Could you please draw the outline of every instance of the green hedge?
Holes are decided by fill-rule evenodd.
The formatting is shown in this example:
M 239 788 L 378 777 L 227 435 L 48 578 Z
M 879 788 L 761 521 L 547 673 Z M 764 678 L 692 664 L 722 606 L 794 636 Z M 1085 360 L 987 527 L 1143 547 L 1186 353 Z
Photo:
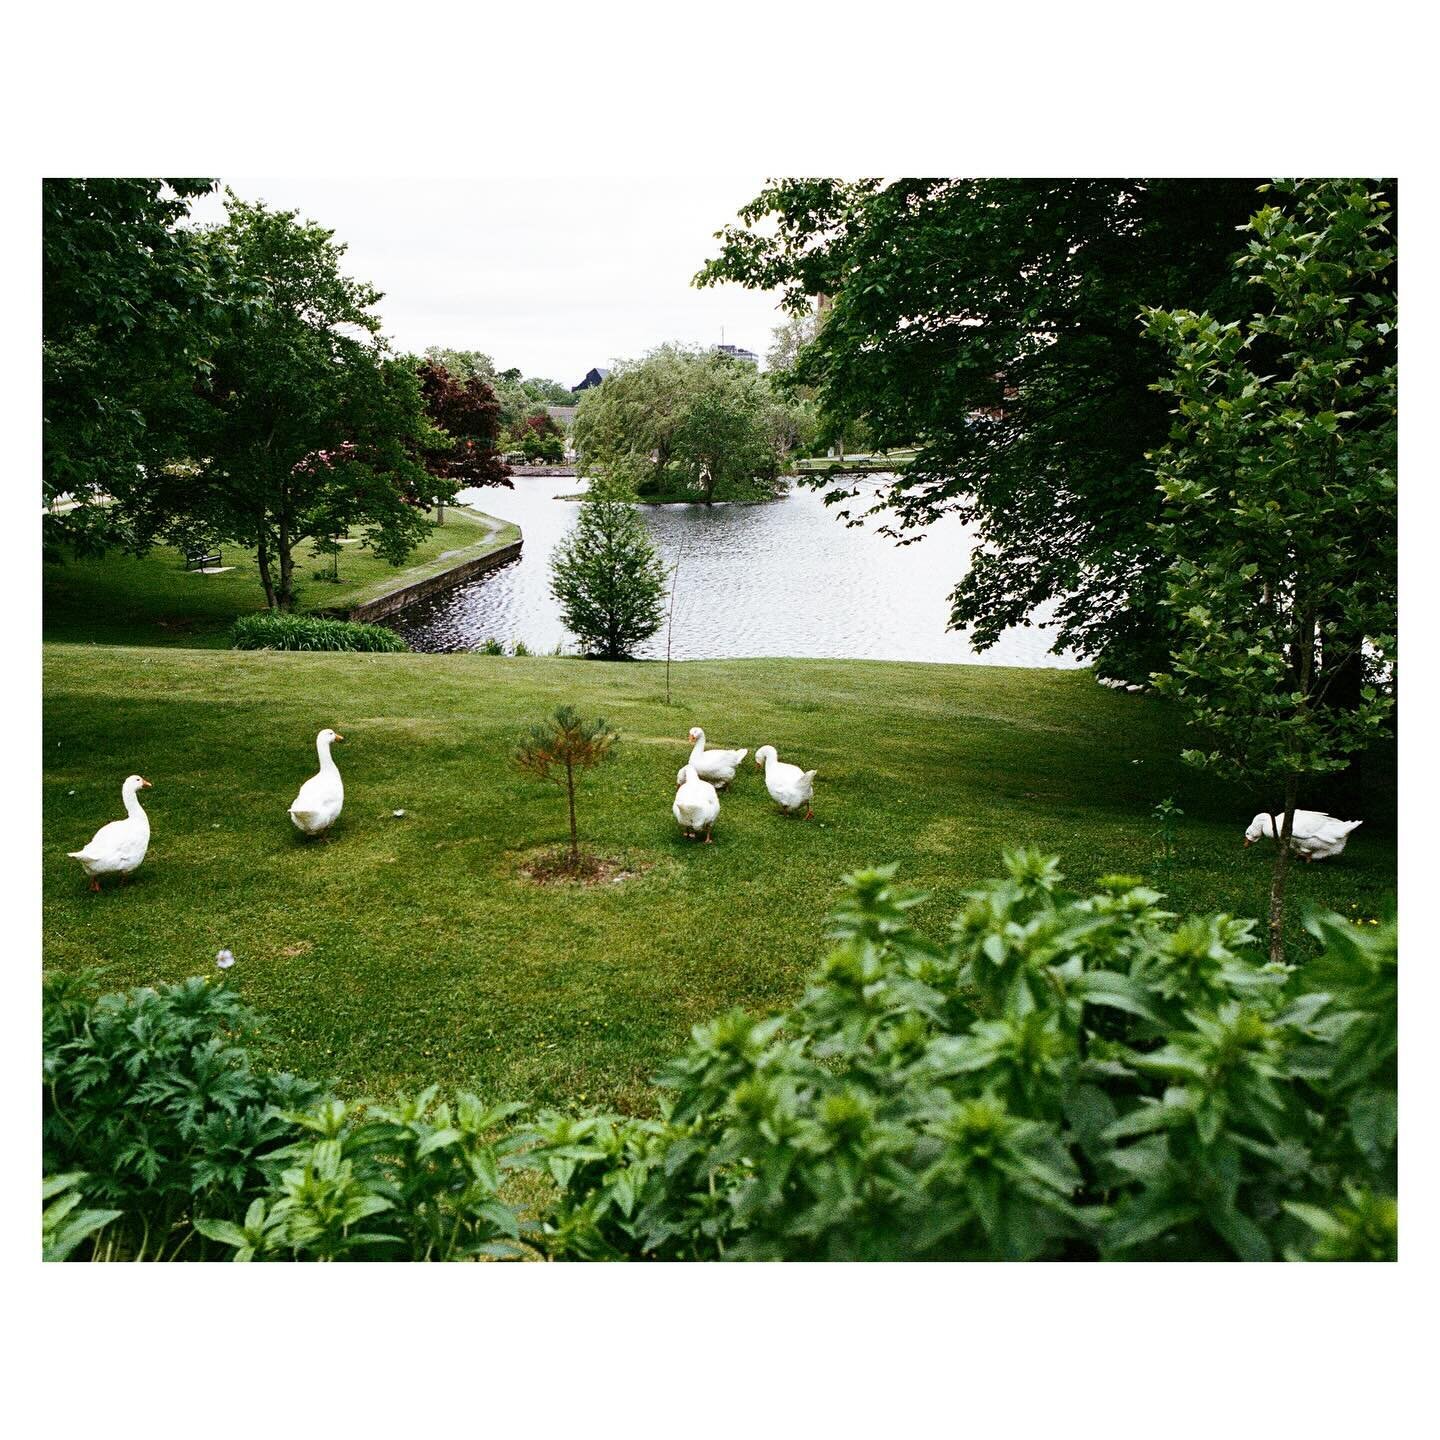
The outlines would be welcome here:
M 243 650 L 271 649 L 276 650 L 303 651 L 382 652 L 389 653 L 408 652 L 410 647 L 397 633 L 383 626 L 348 622 L 309 616 L 267 613 L 242 617 L 232 627 L 232 648 Z

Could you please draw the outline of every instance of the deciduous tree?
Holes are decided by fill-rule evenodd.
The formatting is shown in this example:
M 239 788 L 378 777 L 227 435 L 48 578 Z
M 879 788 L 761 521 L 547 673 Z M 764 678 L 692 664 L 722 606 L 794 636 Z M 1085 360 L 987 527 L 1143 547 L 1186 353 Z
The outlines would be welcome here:
M 389 355 L 374 308 L 380 293 L 341 272 L 344 246 L 334 242 L 332 232 L 288 212 L 243 202 L 230 195 L 227 223 L 205 237 L 237 278 L 206 382 L 196 393 L 184 419 L 191 446 L 190 465 L 149 476 L 122 498 L 142 543 L 180 521 L 199 524 L 215 537 L 255 548 L 261 580 L 271 608 L 290 608 L 295 601 L 293 549 L 302 542 L 362 526 L 364 544 L 398 565 L 430 527 L 423 508 L 454 493 L 455 480 L 430 474 L 418 458 L 442 442 L 425 417 L 419 378 L 412 366 Z
M 1294 811 L 1318 778 L 1343 766 L 1388 727 L 1394 701 L 1397 607 L 1397 434 L 1395 248 L 1389 232 L 1390 208 L 1381 187 L 1336 179 L 1285 186 L 1251 220 L 1249 244 L 1236 263 L 1263 308 L 1243 324 L 1188 310 L 1148 312 L 1148 332 L 1168 347 L 1176 368 L 1156 388 L 1174 407 L 1173 437 L 1156 458 L 1165 511 L 1156 541 L 1167 562 L 1165 602 L 1178 632 L 1175 655 L 1156 683 L 1178 698 L 1208 740 L 1185 758 L 1263 787 L 1280 821 L 1269 916 L 1272 959 L 1282 959 L 1285 889 Z M 1368 673 L 1354 704 L 1334 706 L 1329 693 L 1358 660 Z
M 781 292 L 792 315 L 807 316 L 817 296 L 832 297 L 814 339 L 786 337 L 798 380 L 815 388 L 831 435 L 864 421 L 873 448 L 919 445 L 917 459 L 874 497 L 895 513 L 890 532 L 910 538 L 944 512 L 959 512 L 974 526 L 979 542 L 952 595 L 952 620 L 983 650 L 1045 603 L 1054 604 L 1055 646 L 1098 656 L 1105 672 L 1140 678 L 1166 654 L 1167 619 L 1159 603 L 1163 563 L 1150 529 L 1160 512 L 1146 453 L 1165 441 L 1165 403 L 1149 389 L 1158 369 L 1156 353 L 1133 325 L 1142 305 L 1199 304 L 1228 319 L 1240 313 L 1228 258 L 1255 201 L 1253 181 L 921 179 L 845 181 L 772 180 L 719 236 L 720 251 L 697 275 L 698 284 L 729 282 Z M 854 495 L 843 483 L 815 477 L 839 498 Z
M 212 190 L 214 182 L 206 179 L 106 179 L 47 179 L 43 184 L 43 484 L 46 504 L 68 495 L 78 507 L 47 521 L 47 552 L 58 553 L 61 541 L 92 552 L 116 538 L 107 506 L 96 503 L 144 472 L 184 455 L 183 401 L 208 372 L 223 311 L 225 280 L 214 252 L 183 224 L 193 199 Z
M 751 366 L 720 354 L 664 344 L 638 361 L 617 364 L 600 387 L 584 392 L 572 431 L 583 473 L 614 478 L 634 487 L 639 495 L 684 491 L 709 504 L 713 499 L 773 493 L 783 458 L 794 441 L 794 432 L 776 421 L 786 404 Z
M 427 417 L 441 434 L 423 456 L 428 473 L 456 489 L 502 485 L 510 487 L 510 471 L 497 450 L 500 433 L 500 406 L 489 383 L 474 374 L 463 380 L 453 375 L 438 361 L 426 359 L 417 367 Z M 443 523 L 443 504 L 439 515 Z

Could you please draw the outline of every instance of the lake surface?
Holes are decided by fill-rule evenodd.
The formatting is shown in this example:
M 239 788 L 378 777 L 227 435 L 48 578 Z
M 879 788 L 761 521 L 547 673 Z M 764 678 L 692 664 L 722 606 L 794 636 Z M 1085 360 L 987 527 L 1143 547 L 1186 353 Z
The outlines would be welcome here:
M 679 562 L 671 652 L 676 659 L 772 656 L 851 658 L 1070 667 L 1083 661 L 1049 654 L 1051 633 L 1042 626 L 1009 631 L 991 651 L 979 656 L 961 633 L 947 632 L 948 594 L 966 570 L 972 539 L 958 519 L 949 516 L 930 526 L 923 541 L 901 547 L 875 531 L 879 516 L 849 529 L 813 490 L 795 486 L 786 497 L 760 505 L 650 505 L 640 509 L 668 566 Z M 516 475 L 514 488 L 462 491 L 461 501 L 521 526 L 524 542 L 522 557 L 461 587 L 399 613 L 388 621 L 419 651 L 473 650 L 492 637 L 510 645 L 521 639 L 532 651 L 577 650 L 548 591 L 551 551 L 575 524 L 579 503 L 556 498 L 584 489 L 583 479 Z M 664 630 L 636 654 L 664 658 Z M 863 492 L 850 509 L 863 509 Z

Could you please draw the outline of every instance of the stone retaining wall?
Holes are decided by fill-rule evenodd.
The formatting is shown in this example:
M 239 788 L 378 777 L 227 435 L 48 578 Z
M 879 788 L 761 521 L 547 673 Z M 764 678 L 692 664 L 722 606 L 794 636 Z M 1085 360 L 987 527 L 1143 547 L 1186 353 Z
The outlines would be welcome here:
M 346 613 L 345 618 L 357 622 L 375 622 L 419 601 L 453 588 L 477 576 L 507 563 L 520 555 L 523 543 L 522 538 L 491 552 L 358 605 Z

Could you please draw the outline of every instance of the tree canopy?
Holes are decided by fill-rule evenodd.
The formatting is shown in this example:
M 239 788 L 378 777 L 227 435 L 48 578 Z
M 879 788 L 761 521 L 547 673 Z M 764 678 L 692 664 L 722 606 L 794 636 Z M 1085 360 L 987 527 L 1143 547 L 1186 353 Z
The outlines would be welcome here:
M 668 344 L 656 348 L 641 359 L 617 364 L 601 385 L 583 393 L 572 431 L 583 474 L 614 478 L 634 488 L 638 495 L 681 493 L 704 501 L 772 494 L 785 456 L 803 429 L 793 406 L 750 365 L 717 353 Z
M 49 179 L 43 183 L 43 484 L 46 504 L 68 495 L 78 507 L 48 522 L 47 546 L 53 553 L 62 539 L 82 549 L 97 549 L 116 537 L 110 511 L 96 502 L 143 467 L 167 462 L 184 448 L 182 418 L 185 399 L 209 372 L 227 281 L 216 255 L 184 221 L 192 200 L 214 189 L 209 179 Z
M 788 311 L 802 317 L 825 296 L 824 322 L 809 341 L 787 335 L 797 383 L 813 386 L 829 430 L 863 419 L 875 448 L 919 445 L 915 461 L 879 492 L 875 509 L 890 507 L 897 539 L 954 510 L 974 524 L 979 544 L 952 595 L 952 620 L 982 650 L 1047 602 L 1054 605 L 1055 645 L 1098 656 L 1103 670 L 1139 677 L 1164 658 L 1168 623 L 1159 603 L 1164 562 L 1151 531 L 1160 507 L 1146 453 L 1164 443 L 1169 423 L 1164 400 L 1151 390 L 1161 358 L 1134 322 L 1143 306 L 1185 303 L 1234 319 L 1242 286 L 1227 263 L 1254 203 L 1255 182 L 1236 180 L 1026 180 L 904 179 L 891 182 L 820 180 L 772 180 L 719 236 L 719 252 L 695 277 L 699 285 L 729 282 L 779 292 Z M 840 499 L 856 492 L 817 476 Z
M 147 543 L 178 524 L 256 549 L 261 582 L 272 607 L 288 608 L 294 601 L 293 549 L 305 539 L 324 539 L 360 524 L 365 544 L 398 564 L 423 536 L 429 523 L 422 507 L 454 494 L 455 479 L 430 473 L 419 457 L 442 446 L 440 434 L 425 418 L 420 379 L 411 365 L 389 355 L 373 310 L 381 294 L 341 272 L 344 248 L 327 228 L 229 196 L 227 224 L 206 231 L 204 241 L 238 279 L 215 345 L 206 382 L 197 388 L 183 417 L 189 458 L 115 489 L 117 501 L 135 522 L 137 543 Z
M 532 413 L 543 413 L 546 405 L 570 406 L 575 398 L 569 387 L 558 381 L 536 377 L 524 377 L 519 369 L 499 370 L 493 358 L 484 352 L 431 346 L 424 351 L 425 358 L 444 367 L 450 374 L 463 381 L 478 379 L 490 385 L 499 404 L 502 426 L 512 427 Z
M 427 417 L 443 434 L 424 459 L 431 474 L 464 489 L 498 485 L 510 486 L 509 471 L 497 452 L 500 433 L 500 407 L 491 386 L 476 374 L 457 378 L 436 360 L 426 359 L 417 366 Z

